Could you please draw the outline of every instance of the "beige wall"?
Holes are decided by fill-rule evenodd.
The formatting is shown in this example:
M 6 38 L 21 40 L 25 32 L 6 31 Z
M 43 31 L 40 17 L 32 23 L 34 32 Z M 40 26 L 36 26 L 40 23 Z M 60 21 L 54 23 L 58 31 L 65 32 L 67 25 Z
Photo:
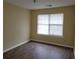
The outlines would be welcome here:
M 4 12 L 3 15 L 3 24 L 4 28 L 3 26 L 4 30 L 4 37 L 2 38 L 4 38 L 3 42 L 4 42 L 3 46 L 4 50 L 5 50 L 14 46 L 18 44 L 29 40 L 29 34 L 30 30 L 29 32 L 30 27 L 29 23 L 30 25 L 30 11 L 26 9 L 18 7 L 17 6 L 6 3 L 4 3 L 3 12 Z
M 31 14 L 32 12 L 31 18 L 32 16 L 31 21 L 31 39 L 34 40 L 38 41 L 45 42 L 53 44 L 56 44 L 64 46 L 73 47 L 74 45 L 74 31 L 75 23 L 74 25 L 75 21 L 75 13 L 74 15 L 75 9 L 74 11 L 75 7 L 73 6 L 68 6 L 68 7 L 54 8 L 48 9 L 44 9 L 40 10 L 42 9 L 38 10 L 32 10 Z M 47 13 L 45 14 L 54 13 L 64 13 L 64 37 L 63 38 L 59 37 L 49 36 L 42 35 L 44 36 L 38 35 L 36 33 L 36 19 L 37 21 L 36 16 L 39 14 L 44 14 Z

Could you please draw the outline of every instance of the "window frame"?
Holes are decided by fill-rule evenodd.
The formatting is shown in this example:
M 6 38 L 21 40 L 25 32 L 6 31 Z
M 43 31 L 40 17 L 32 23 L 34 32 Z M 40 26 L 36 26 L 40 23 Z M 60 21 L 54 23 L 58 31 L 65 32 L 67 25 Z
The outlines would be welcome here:
M 36 34 L 41 36 L 45 36 L 56 37 L 64 38 L 64 13 L 48 13 L 50 14 L 45 13 L 45 14 L 37 14 L 36 18 L 37 16 L 36 21 Z M 56 35 L 44 34 L 39 34 L 37 33 L 38 29 L 37 25 L 38 27 L 38 16 L 39 15 L 50 15 L 51 14 L 63 14 L 63 24 L 49 24 L 48 25 L 49 29 L 48 27 L 48 31 L 50 34 L 49 30 L 50 32 L 50 25 L 62 25 L 63 28 L 61 29 L 63 30 L 62 33 L 63 31 L 62 35 Z M 47 25 L 47 24 L 39 24 L 40 25 Z M 50 23 L 50 19 L 48 20 Z M 50 16 L 48 17 L 50 18 Z

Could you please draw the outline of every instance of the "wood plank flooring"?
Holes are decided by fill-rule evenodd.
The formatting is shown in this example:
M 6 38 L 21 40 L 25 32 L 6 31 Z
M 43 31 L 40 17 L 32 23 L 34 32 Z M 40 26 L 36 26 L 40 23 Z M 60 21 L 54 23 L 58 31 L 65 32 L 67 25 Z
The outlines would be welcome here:
M 3 59 L 74 59 L 73 53 L 73 49 L 62 47 L 51 45 L 49 45 L 41 43 L 34 42 L 30 42 L 28 43 L 27 43 L 14 49 L 3 54 Z

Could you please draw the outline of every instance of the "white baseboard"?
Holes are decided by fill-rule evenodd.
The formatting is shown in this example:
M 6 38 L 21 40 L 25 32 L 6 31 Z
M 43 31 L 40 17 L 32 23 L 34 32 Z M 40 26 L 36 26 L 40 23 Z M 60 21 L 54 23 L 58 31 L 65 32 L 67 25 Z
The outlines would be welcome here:
M 31 40 L 26 40 L 28 41 L 25 41 L 16 45 L 13 46 L 5 50 L 3 50 L 3 53 L 7 52 L 11 50 L 24 44 L 30 41 Z
M 7 52 L 11 50 L 24 44 L 30 41 L 30 40 L 26 41 L 25 41 L 16 45 L 13 46 L 5 50 L 3 50 L 3 53 Z M 44 42 L 45 43 L 57 45 L 66 47 L 73 48 L 72 46 L 64 45 L 59 44 L 50 42 L 43 41 L 39 40 L 31 39 L 31 40 L 39 42 Z
M 50 42 L 44 41 L 33 39 L 31 39 L 31 40 L 39 42 L 42 42 L 54 45 L 63 46 L 64 47 L 75 48 L 73 46 L 65 45 L 60 44 L 56 43 L 52 42 L 54 43 Z

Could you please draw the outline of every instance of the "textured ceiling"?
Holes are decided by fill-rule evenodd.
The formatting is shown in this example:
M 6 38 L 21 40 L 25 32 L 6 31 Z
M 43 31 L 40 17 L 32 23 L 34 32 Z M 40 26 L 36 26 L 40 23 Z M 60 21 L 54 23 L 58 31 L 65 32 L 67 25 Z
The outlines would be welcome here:
M 33 0 L 4 0 L 4 3 L 6 1 L 7 2 L 11 4 L 12 4 L 25 8 L 34 10 L 35 9 L 39 9 L 50 8 L 57 7 L 68 6 L 75 5 L 75 0 L 37 0 L 36 4 L 35 2 L 34 4 Z

